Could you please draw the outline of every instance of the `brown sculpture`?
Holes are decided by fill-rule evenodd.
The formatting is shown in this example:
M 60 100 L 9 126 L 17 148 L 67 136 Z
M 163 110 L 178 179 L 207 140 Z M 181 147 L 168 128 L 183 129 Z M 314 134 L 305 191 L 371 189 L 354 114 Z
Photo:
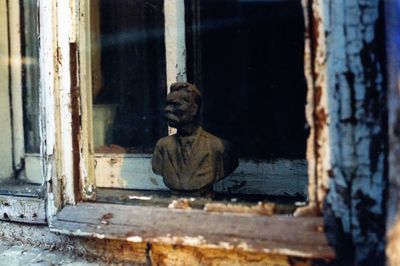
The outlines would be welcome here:
M 154 173 L 158 174 L 163 176 L 164 183 L 173 191 L 178 192 L 198 192 L 203 195 L 211 191 L 214 183 L 232 173 L 238 165 L 238 160 L 229 143 L 203 130 L 199 123 L 199 117 L 201 105 L 201 93 L 195 86 L 189 83 L 180 82 L 170 85 L 170 92 L 167 97 L 167 104 L 165 110 L 169 126 L 177 129 L 177 133 L 173 135 L 162 138 L 157 142 L 152 159 L 152 166 Z

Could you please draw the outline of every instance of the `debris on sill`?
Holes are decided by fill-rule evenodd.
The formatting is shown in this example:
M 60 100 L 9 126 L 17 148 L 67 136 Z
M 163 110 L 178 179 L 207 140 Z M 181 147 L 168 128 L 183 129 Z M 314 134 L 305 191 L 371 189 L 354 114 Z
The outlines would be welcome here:
M 168 208 L 173 209 L 182 209 L 189 210 L 191 209 L 190 202 L 190 201 L 194 201 L 192 199 L 182 198 L 181 199 L 173 200 L 168 206 Z
M 258 202 L 258 204 L 253 206 L 247 206 L 234 204 L 214 203 L 208 203 L 204 206 L 204 210 L 208 212 L 219 212 L 240 213 L 252 214 L 267 215 L 274 215 L 276 212 L 276 204 L 272 203 L 268 203 Z
M 113 214 L 111 213 L 108 213 L 104 214 L 101 218 L 101 224 L 107 225 L 110 224 L 110 221 L 109 221 L 112 217 L 113 219 Z

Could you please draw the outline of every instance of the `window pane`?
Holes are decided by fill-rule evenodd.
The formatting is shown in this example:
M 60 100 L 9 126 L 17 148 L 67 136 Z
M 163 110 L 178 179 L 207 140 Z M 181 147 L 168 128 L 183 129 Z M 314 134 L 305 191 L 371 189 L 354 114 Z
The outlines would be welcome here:
M 38 61 L 39 55 L 38 43 L 39 38 L 38 31 L 38 23 L 37 19 L 38 13 L 37 5 L 36 1 L 28 0 L 24 0 L 21 6 L 21 17 L 22 21 L 21 25 L 22 29 L 21 33 L 22 59 L 22 84 L 24 107 L 24 131 L 25 149 L 26 153 L 40 153 L 39 121 L 39 65 Z
M 188 80 L 197 84 L 203 93 L 203 124 L 205 128 L 216 135 L 233 142 L 242 158 L 304 158 L 306 141 L 305 118 L 306 85 L 303 66 L 304 34 L 304 22 L 300 1 L 201 0 L 186 2 L 186 14 L 188 57 L 187 58 Z
M 121 151 L 133 153 L 151 153 L 156 142 L 159 138 L 167 134 L 167 127 L 163 117 L 163 111 L 166 92 L 163 1 L 156 0 L 148 1 L 127 1 L 101 0 L 91 2 L 91 13 L 93 18 L 99 18 L 91 20 L 93 34 L 98 36 L 92 44 L 92 52 L 93 80 L 92 84 L 93 104 L 93 128 L 95 151 L 100 153 Z

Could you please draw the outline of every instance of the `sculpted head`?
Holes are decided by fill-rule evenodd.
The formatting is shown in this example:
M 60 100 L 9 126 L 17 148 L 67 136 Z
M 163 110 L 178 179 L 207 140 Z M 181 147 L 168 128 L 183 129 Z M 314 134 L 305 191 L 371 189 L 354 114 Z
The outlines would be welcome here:
M 170 92 L 167 97 L 167 99 L 165 111 L 169 126 L 174 128 L 181 129 L 186 126 L 193 125 L 197 125 L 199 121 L 199 116 L 201 105 L 201 94 L 199 90 L 192 84 L 184 82 L 173 83 L 170 87 Z

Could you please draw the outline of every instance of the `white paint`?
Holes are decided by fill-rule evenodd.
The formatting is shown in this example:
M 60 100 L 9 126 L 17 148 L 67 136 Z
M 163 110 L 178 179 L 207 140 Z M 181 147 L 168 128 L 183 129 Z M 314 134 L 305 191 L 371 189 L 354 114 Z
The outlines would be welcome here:
M 184 82 L 187 80 L 186 73 L 186 54 L 185 31 L 185 17 L 184 0 L 164 0 L 164 9 L 165 31 L 165 42 L 166 64 L 167 88 L 167 92 L 169 92 L 169 86 L 175 82 Z M 169 135 L 176 133 L 176 129 L 169 127 L 168 129 Z
M 131 236 L 127 238 L 127 241 L 130 242 L 139 243 L 143 242 L 143 241 L 142 237 L 138 236 Z
M 9 54 L 8 39 L 7 2 L 6 0 L 0 0 L 0 34 L 3 38 L 0 38 L 0 125 L 2 125 L 0 132 L 0 179 L 10 178 L 13 173 L 12 143 L 11 120 L 9 91 L 9 77 L 8 64 L 9 60 L 8 55 Z
M 8 1 L 9 13 L 9 26 L 10 50 L 10 58 L 11 84 L 12 112 L 13 143 L 14 169 L 19 169 L 23 167 L 22 162 L 25 153 L 24 142 L 23 117 L 22 92 L 22 59 L 21 38 L 20 11 L 20 1 Z
M 60 143 L 59 150 L 61 154 L 60 160 L 62 167 L 60 170 L 64 180 L 64 202 L 66 203 L 75 204 L 74 189 L 73 163 L 72 130 L 71 97 L 70 60 L 70 55 L 69 42 L 72 29 L 72 23 L 74 13 L 71 14 L 71 6 L 74 1 L 58 1 L 56 6 L 57 18 L 57 58 L 58 80 L 57 96 L 60 102 L 59 108 Z
M 152 199 L 152 196 L 141 196 L 133 195 L 129 195 L 129 197 L 127 198 L 132 199 L 139 200 L 143 200 L 147 201 Z
M 293 195 L 297 194 L 306 195 L 308 177 L 307 176 L 307 165 L 305 160 L 288 160 L 281 159 L 277 160 L 256 162 L 251 160 L 240 160 L 239 166 L 232 175 L 214 185 L 215 191 L 251 194 L 286 195 Z M 163 181 L 161 176 L 155 175 L 151 168 L 151 155 L 141 154 L 116 154 L 112 155 L 100 154 L 95 155 L 95 173 L 97 186 L 102 187 L 155 190 L 168 190 Z
M 81 122 L 83 126 L 80 129 L 80 160 L 79 164 L 81 181 L 81 187 L 83 188 L 82 195 L 84 199 L 93 200 L 95 199 L 95 183 L 93 151 L 93 132 L 98 132 L 93 130 L 93 123 L 97 120 L 93 120 L 92 100 L 93 84 L 93 76 L 97 74 L 92 72 L 100 70 L 100 65 L 96 65 L 96 61 L 92 61 L 95 57 L 96 52 L 92 50 L 92 45 L 99 40 L 99 36 L 93 33 L 93 28 L 91 24 L 92 18 L 96 12 L 98 15 L 98 10 L 94 11 L 92 8 L 98 8 L 98 1 L 79 1 L 79 16 L 75 17 L 79 23 L 75 26 L 79 28 L 77 39 L 79 54 L 79 78 L 81 110 Z M 95 126 L 102 127 L 106 125 L 97 123 Z M 99 18 L 97 17 L 97 23 L 99 23 Z M 97 86 L 98 82 L 93 86 Z
M 53 4 L 51 1 L 43 0 L 38 0 L 39 10 L 39 32 L 40 36 L 39 53 L 40 79 L 39 93 L 40 117 L 40 139 L 41 168 L 42 176 L 47 183 L 56 176 L 54 159 L 56 144 L 56 119 L 55 88 L 54 59 L 55 53 L 53 42 L 55 38 L 54 37 Z M 46 214 L 48 219 L 49 219 L 56 214 L 57 208 L 53 191 L 53 187 L 50 187 L 50 183 L 48 183 L 47 194 Z M 57 179 L 53 180 L 54 185 Z

